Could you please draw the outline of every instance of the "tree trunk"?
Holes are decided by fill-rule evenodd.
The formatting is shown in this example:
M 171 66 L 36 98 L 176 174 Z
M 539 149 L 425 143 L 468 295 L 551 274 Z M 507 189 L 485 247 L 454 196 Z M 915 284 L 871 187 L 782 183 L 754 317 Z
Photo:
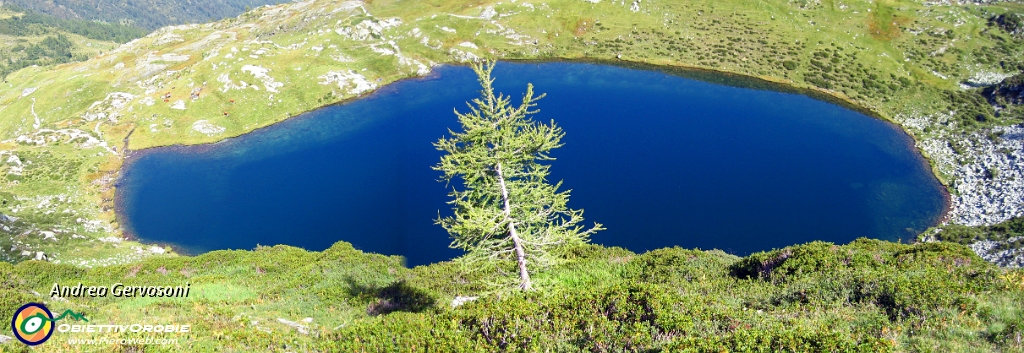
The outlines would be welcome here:
M 524 247 L 522 240 L 517 233 L 515 222 L 511 220 L 511 209 L 508 191 L 503 174 L 501 164 L 497 163 L 496 170 L 498 179 L 501 189 L 503 201 L 503 211 L 506 219 L 509 223 L 509 233 L 514 245 L 514 248 L 517 258 L 520 280 L 521 280 L 520 287 L 524 291 L 532 289 L 532 284 L 527 267 Z

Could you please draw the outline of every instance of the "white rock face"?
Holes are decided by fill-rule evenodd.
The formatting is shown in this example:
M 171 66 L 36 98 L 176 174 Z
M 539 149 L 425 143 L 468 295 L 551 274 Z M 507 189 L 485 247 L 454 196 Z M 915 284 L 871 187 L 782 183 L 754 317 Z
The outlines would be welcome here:
M 241 81 L 237 84 L 230 78 L 229 74 L 225 73 L 218 77 L 217 81 L 223 83 L 223 86 L 220 91 L 225 93 L 232 90 L 240 90 L 245 89 L 251 87 L 247 82 Z M 258 86 L 252 86 L 253 89 L 258 90 Z
M 38 89 L 34 87 L 30 87 L 32 88 L 27 88 L 22 91 L 21 97 L 26 97 L 33 93 Z
M 970 87 L 981 87 L 994 85 L 999 83 L 1005 79 L 1014 75 L 1013 73 L 983 72 L 976 72 L 963 83 L 967 84 Z
M 43 146 L 59 141 L 63 143 L 73 143 L 82 149 L 88 149 L 96 147 L 100 147 L 113 154 L 117 154 L 108 146 L 107 142 L 101 140 L 84 131 L 76 129 L 63 129 L 59 130 L 45 129 L 40 129 L 31 134 L 18 136 L 14 141 L 20 144 L 30 145 Z
M 185 102 L 182 100 L 178 100 L 172 104 L 170 108 L 172 109 L 181 110 L 186 110 Z
M 165 27 L 152 35 L 158 35 L 162 31 L 166 32 L 161 35 L 158 39 L 154 41 L 153 45 L 157 46 L 161 46 L 167 44 L 180 42 L 184 42 L 184 38 L 180 35 L 174 32 L 175 27 Z
M 123 92 L 115 92 L 108 94 L 105 100 L 109 105 L 110 108 L 117 109 L 122 109 L 135 99 L 135 96 L 131 94 Z
M 402 24 L 401 18 L 389 18 L 391 19 L 379 20 L 373 19 L 365 20 L 354 26 L 344 27 L 336 29 L 335 33 L 357 41 L 364 41 L 373 40 L 384 36 L 384 31 L 388 29 L 396 27 Z
M 323 80 L 319 83 L 323 85 L 328 85 L 336 83 L 338 87 L 353 95 L 359 95 L 377 88 L 376 84 L 369 81 L 362 75 L 353 70 L 346 72 L 338 72 L 332 71 L 318 78 Z
M 452 300 L 451 305 L 453 307 L 457 307 L 476 300 L 479 298 L 475 296 L 457 296 Z
M 472 53 L 453 48 L 449 52 L 455 59 L 461 62 L 474 62 L 479 61 L 480 58 L 476 55 Z
M 386 48 L 373 45 L 369 48 L 373 51 L 379 54 L 387 56 L 392 55 L 396 55 L 397 53 L 396 51 L 390 48 Z
M 186 61 L 190 59 L 190 55 L 186 55 L 176 54 L 171 53 L 169 54 L 165 54 L 160 57 L 161 62 L 162 61 L 175 62 L 182 62 Z
M 226 131 L 226 128 L 213 124 L 206 120 L 200 120 L 193 123 L 192 128 L 195 131 L 205 134 L 209 136 L 217 135 L 221 134 Z
M 462 47 L 474 49 L 479 49 L 478 46 L 473 43 L 469 42 L 463 42 L 458 45 L 461 47 Z
M 270 70 L 259 66 L 249 65 L 244 65 L 241 70 L 244 73 L 248 73 L 252 75 L 257 79 L 263 82 L 265 89 L 270 92 L 276 93 L 280 92 L 277 90 L 285 85 L 284 84 L 276 81 L 271 77 L 268 74 Z
M 640 11 L 640 4 L 641 0 L 635 0 L 631 5 L 629 10 L 635 13 Z
M 497 16 L 498 14 L 495 10 L 493 6 L 487 6 L 482 12 L 480 16 L 480 19 L 486 20 L 490 20 Z

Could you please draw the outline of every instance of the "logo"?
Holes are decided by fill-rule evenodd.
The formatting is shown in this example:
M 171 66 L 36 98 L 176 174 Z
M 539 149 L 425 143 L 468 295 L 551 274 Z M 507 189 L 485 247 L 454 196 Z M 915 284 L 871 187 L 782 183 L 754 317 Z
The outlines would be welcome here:
M 63 314 L 55 318 L 48 308 L 44 305 L 39 303 L 30 303 L 23 306 L 16 311 L 11 322 L 11 327 L 15 337 L 24 343 L 30 346 L 38 345 L 47 341 L 52 335 L 55 327 L 54 322 L 60 320 L 69 315 L 78 320 L 88 321 L 83 315 L 77 314 L 70 310 L 66 310 Z

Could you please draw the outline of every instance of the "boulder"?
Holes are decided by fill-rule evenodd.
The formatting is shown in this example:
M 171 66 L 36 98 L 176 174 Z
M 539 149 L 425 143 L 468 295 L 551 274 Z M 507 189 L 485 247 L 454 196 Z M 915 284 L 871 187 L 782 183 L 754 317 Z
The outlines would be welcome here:
M 466 303 L 474 301 L 478 299 L 478 297 L 474 296 L 457 296 L 452 300 L 451 305 L 453 307 L 457 307 L 462 305 Z

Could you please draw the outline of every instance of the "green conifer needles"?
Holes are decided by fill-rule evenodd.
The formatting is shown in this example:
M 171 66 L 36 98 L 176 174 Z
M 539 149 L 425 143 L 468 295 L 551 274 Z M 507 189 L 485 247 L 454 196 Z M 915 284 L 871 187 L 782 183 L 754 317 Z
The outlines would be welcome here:
M 557 259 L 551 250 L 569 244 L 586 242 L 591 234 L 603 229 L 599 223 L 587 231 L 581 226 L 583 211 L 568 209 L 569 191 L 558 191 L 562 183 L 550 184 L 547 179 L 550 167 L 538 162 L 555 160 L 548 154 L 560 145 L 565 132 L 552 121 L 550 125 L 535 122 L 529 116 L 538 112 L 532 109 L 544 95 L 534 97 L 533 86 L 529 85 L 520 106 L 512 107 L 510 97 L 494 92 L 491 75 L 494 62 L 473 65 L 482 88 L 480 97 L 467 104 L 471 110 L 467 113 L 456 112 L 464 132 L 449 131 L 452 138 L 442 138 L 433 145 L 446 153 L 434 169 L 443 172 L 443 181 L 450 182 L 457 177 L 463 181 L 462 191 L 456 188 L 451 192 L 454 215 L 436 220 L 454 237 L 451 247 L 466 250 L 465 260 L 516 260 L 521 289 L 529 291 L 532 287 L 528 266 L 545 267 Z

